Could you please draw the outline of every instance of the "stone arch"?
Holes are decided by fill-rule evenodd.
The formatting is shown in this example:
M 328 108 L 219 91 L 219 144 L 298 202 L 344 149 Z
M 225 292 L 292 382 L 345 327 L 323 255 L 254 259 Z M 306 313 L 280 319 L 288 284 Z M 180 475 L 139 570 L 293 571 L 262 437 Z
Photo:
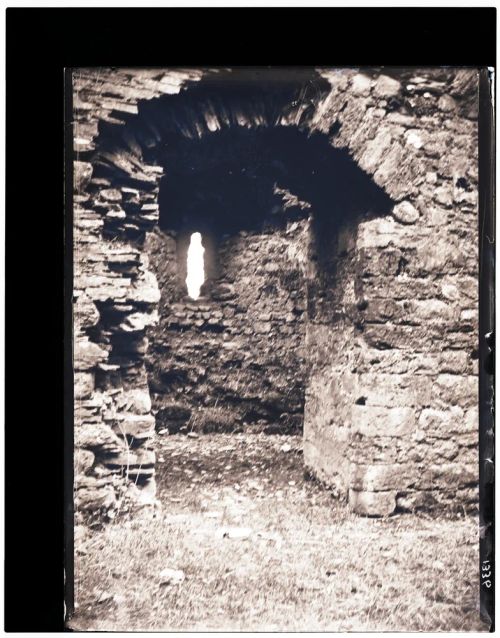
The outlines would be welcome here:
M 338 237 L 337 252 L 344 256 L 338 277 L 345 277 L 341 316 L 334 318 L 328 309 L 317 309 L 308 331 L 312 368 L 306 411 L 305 458 L 317 475 L 347 494 L 354 508 L 363 513 L 390 513 L 398 501 L 409 508 L 434 486 L 433 479 L 422 487 L 415 483 L 413 466 L 402 488 L 393 483 L 405 461 L 390 451 L 380 464 L 374 451 L 385 436 L 393 452 L 402 434 L 416 431 L 416 421 L 451 417 L 434 414 L 433 397 L 411 397 L 400 405 L 410 377 L 401 382 L 398 367 L 381 361 L 385 352 L 397 349 L 400 341 L 387 334 L 387 321 L 420 307 L 404 300 L 391 303 L 392 286 L 381 285 L 380 276 L 401 277 L 410 269 L 405 243 L 414 241 L 414 266 L 423 276 L 447 268 L 457 275 L 465 269 L 457 238 L 451 235 L 430 246 L 428 229 L 421 226 L 430 198 L 428 183 L 439 174 L 437 203 L 444 211 L 454 204 L 455 189 L 472 192 L 455 184 L 474 183 L 478 175 L 466 165 L 466 155 L 474 146 L 474 128 L 470 125 L 471 85 L 469 75 L 433 73 L 409 90 L 406 77 L 394 77 L 376 72 L 299 70 L 276 78 L 263 68 L 236 71 L 191 71 L 127 70 L 105 71 L 98 82 L 92 72 L 75 73 L 76 101 L 75 225 L 77 230 L 75 295 L 76 337 L 76 420 L 77 466 L 84 473 L 99 465 L 102 477 L 84 476 L 77 493 L 80 508 L 95 508 L 95 489 L 103 487 L 98 504 L 106 510 L 116 498 L 111 479 L 126 467 L 126 475 L 145 489 L 135 495 L 143 499 L 154 492 L 154 454 L 148 443 L 154 426 L 144 364 L 148 343 L 145 329 L 156 321 L 159 292 L 143 249 L 144 235 L 159 222 L 158 200 L 163 169 L 158 163 L 158 149 L 190 143 L 237 128 L 247 130 L 294 128 L 302 135 L 322 137 L 332 149 L 353 159 L 393 201 L 392 217 L 371 216 Z M 452 108 L 454 119 L 468 123 L 468 132 L 451 161 L 440 161 L 432 147 L 440 139 L 435 122 Z M 436 97 L 428 114 L 422 96 L 430 84 Z M 373 385 L 386 389 L 391 396 L 381 403 L 374 395 Z M 447 319 L 447 310 L 438 298 L 433 309 Z M 475 204 L 472 197 L 458 193 L 470 210 Z M 331 393 L 325 398 L 324 379 L 327 368 Z M 423 131 L 418 118 L 436 119 Z M 455 407 L 470 419 L 470 404 Z M 384 435 L 372 432 L 374 419 Z M 466 365 L 461 378 L 470 386 Z M 334 423 L 332 412 L 340 414 L 342 423 Z M 350 354 L 339 358 L 349 343 Z M 464 481 L 463 490 L 470 488 L 471 480 Z M 370 365 L 382 371 L 371 375 Z M 425 245 L 424 256 L 416 248 Z M 449 379 L 440 379 L 448 389 Z

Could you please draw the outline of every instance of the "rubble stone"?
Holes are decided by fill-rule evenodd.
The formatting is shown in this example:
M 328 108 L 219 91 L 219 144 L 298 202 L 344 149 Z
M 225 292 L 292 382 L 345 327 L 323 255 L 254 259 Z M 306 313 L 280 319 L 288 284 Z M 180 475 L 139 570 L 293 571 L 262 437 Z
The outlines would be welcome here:
M 400 222 L 404 224 L 414 224 L 419 218 L 419 214 L 415 207 L 411 203 L 407 201 L 403 201 L 396 205 L 393 210 L 392 213 L 395 219 Z

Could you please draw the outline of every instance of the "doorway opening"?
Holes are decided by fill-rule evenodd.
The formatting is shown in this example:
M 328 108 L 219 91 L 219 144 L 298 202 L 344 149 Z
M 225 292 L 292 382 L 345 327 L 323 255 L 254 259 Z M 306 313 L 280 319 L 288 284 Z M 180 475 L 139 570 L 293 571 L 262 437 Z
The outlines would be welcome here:
M 354 163 L 344 151 L 332 149 L 326 137 L 286 127 L 251 130 L 239 128 L 216 132 L 196 140 L 182 139 L 164 149 L 161 158 L 166 170 L 159 192 L 160 226 L 148 237 L 146 248 L 162 292 L 159 325 L 149 329 L 148 373 L 157 431 L 170 434 L 194 432 L 242 432 L 301 435 L 303 429 L 306 388 L 311 369 L 306 335 L 314 333 L 314 324 L 332 324 L 344 315 L 343 294 L 355 275 L 353 243 L 357 221 L 387 208 L 389 199 Z

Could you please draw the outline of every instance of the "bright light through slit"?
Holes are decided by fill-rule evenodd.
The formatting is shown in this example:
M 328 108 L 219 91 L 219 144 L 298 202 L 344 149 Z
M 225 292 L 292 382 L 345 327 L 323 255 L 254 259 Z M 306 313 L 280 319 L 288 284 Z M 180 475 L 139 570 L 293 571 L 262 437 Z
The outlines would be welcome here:
M 203 257 L 205 250 L 202 245 L 202 238 L 200 232 L 196 232 L 191 235 L 189 248 L 187 254 L 187 272 L 186 283 L 189 296 L 194 299 L 198 299 L 200 295 L 200 289 L 205 280 L 204 265 L 204 257 Z

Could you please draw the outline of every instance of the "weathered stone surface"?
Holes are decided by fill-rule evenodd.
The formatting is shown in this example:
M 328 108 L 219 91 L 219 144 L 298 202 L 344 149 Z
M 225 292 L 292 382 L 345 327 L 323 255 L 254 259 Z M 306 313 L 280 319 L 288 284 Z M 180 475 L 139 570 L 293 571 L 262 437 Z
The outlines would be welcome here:
M 396 408 L 371 407 L 360 405 L 353 405 L 352 412 L 353 432 L 359 433 L 366 437 L 377 436 L 382 432 L 388 436 L 403 436 L 413 431 L 415 427 L 415 410 L 407 407 Z
M 95 457 L 93 453 L 89 450 L 78 448 L 75 452 L 75 473 L 85 473 L 89 471 L 92 467 L 94 462 Z
M 153 415 L 139 415 L 127 413 L 121 413 L 113 428 L 116 433 L 137 439 L 141 439 L 150 438 L 154 433 L 154 427 L 155 421 Z
M 377 492 L 349 490 L 349 504 L 355 513 L 366 516 L 387 516 L 393 513 L 396 508 L 396 491 Z
M 434 489 L 439 488 L 448 490 L 473 485 L 477 483 L 478 477 L 477 465 L 459 462 L 457 463 L 443 463 L 425 468 L 421 475 L 414 485 L 415 489 Z
M 371 79 L 367 76 L 363 74 L 356 74 L 352 79 L 351 90 L 354 95 L 368 96 L 370 92 L 371 84 Z
M 138 388 L 136 389 L 130 389 L 122 391 L 116 398 L 116 407 L 121 412 L 130 412 L 141 415 L 148 414 L 151 412 L 151 399 L 147 389 Z
M 84 294 L 79 294 L 73 306 L 73 315 L 75 320 L 75 324 L 80 326 L 83 328 L 88 328 L 97 324 L 99 320 L 99 313 L 94 303 L 87 294 L 83 293 Z
M 100 191 L 99 196 L 103 200 L 111 202 L 120 202 L 122 199 L 122 193 L 117 189 L 104 189 Z
M 110 428 L 103 423 L 91 423 L 87 422 L 83 425 L 75 428 L 75 434 L 74 441 L 76 447 L 87 448 L 102 453 L 117 453 L 122 451 L 124 444 L 122 440 L 116 436 Z
M 129 292 L 128 297 L 130 301 L 154 305 L 160 301 L 161 295 L 155 276 L 152 272 L 146 272 L 138 285 L 136 284 Z
M 453 111 L 457 105 L 455 100 L 449 95 L 445 94 L 440 97 L 438 103 L 438 108 L 443 111 L 448 112 Z
M 378 168 L 385 154 L 390 147 L 393 141 L 393 132 L 385 128 L 381 128 L 377 133 L 373 140 L 370 140 L 365 147 L 363 154 L 360 158 L 359 161 L 360 166 L 366 171 L 373 174 Z
M 74 188 L 76 192 L 80 192 L 84 191 L 88 184 L 90 180 L 92 173 L 92 166 L 89 162 L 76 161 L 73 163 L 74 179 Z
M 106 510 L 110 508 L 115 504 L 116 499 L 114 489 L 112 485 L 107 485 L 96 488 L 81 488 L 76 491 L 74 501 L 76 511 L 89 512 L 94 512 L 100 510 Z
M 406 224 L 414 224 L 419 218 L 419 214 L 417 210 L 411 203 L 407 201 L 403 201 L 396 205 L 393 210 L 392 213 L 395 219 L 401 223 Z
M 379 97 L 384 98 L 392 97 L 397 96 L 401 89 L 401 83 L 395 79 L 385 75 L 381 75 L 376 79 L 373 90 L 374 94 Z
M 117 329 L 122 332 L 136 332 L 144 330 L 148 326 L 155 324 L 158 320 L 158 314 L 156 311 L 151 313 L 144 313 L 138 312 L 127 315 L 125 319 L 119 325 Z
M 114 455 L 109 455 L 105 460 L 105 465 L 113 467 L 118 466 L 132 467 L 137 466 L 150 466 L 154 465 L 156 457 L 154 451 L 140 448 L 136 450 L 128 449 L 127 451 Z
M 94 374 L 91 372 L 76 372 L 74 376 L 74 396 L 75 400 L 84 399 L 90 397 L 94 389 Z
M 465 408 L 477 406 L 478 396 L 478 380 L 476 376 L 460 376 L 449 374 L 439 374 L 437 377 L 433 386 L 433 395 L 437 403 L 446 407 L 456 405 Z
M 100 363 L 106 361 L 108 357 L 108 352 L 95 343 L 91 342 L 87 339 L 80 339 L 76 341 L 75 352 L 75 370 L 89 370 L 96 367 Z
M 463 432 L 466 428 L 464 411 L 460 407 L 452 405 L 445 410 L 440 410 L 429 408 L 422 410 L 418 422 L 418 426 L 429 436 L 437 438 L 446 438 L 458 433 Z

